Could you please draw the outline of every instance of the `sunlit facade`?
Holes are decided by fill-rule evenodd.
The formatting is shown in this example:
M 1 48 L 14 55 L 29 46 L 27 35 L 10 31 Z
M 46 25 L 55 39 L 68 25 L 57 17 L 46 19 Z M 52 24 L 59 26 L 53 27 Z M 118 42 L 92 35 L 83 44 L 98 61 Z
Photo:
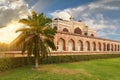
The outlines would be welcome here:
M 120 42 L 118 41 L 117 41 L 106 39 L 96 37 L 96 30 L 92 29 L 89 28 L 85 23 L 80 20 L 79 21 L 75 21 L 73 17 L 72 18 L 71 16 L 69 21 L 67 20 L 65 20 L 61 18 L 57 17 L 58 18 L 54 18 L 52 22 L 52 28 L 56 29 L 57 30 L 57 34 L 55 36 L 54 42 L 58 52 L 62 52 L 67 51 L 69 52 L 74 51 L 80 51 L 78 52 L 83 51 L 120 51 Z
M 94 51 L 98 52 L 106 51 L 113 52 L 111 51 L 117 52 L 115 51 L 120 51 L 120 41 L 117 41 L 106 39 L 96 37 L 96 30 L 92 29 L 89 28 L 83 21 L 79 20 L 80 21 L 75 21 L 73 17 L 68 18 L 67 16 L 64 20 L 64 17 L 61 17 L 57 16 L 52 20 L 51 27 L 57 30 L 57 32 L 55 36 L 54 37 L 54 43 L 57 49 L 56 52 L 84 52 L 84 51 L 87 52 L 96 52 Z M 15 40 L 11 43 L 12 47 L 11 45 L 10 50 L 18 51 L 21 50 L 22 46 L 21 44 L 19 47 L 15 44 L 15 41 L 18 39 L 16 37 L 16 40 Z M 52 49 L 51 51 L 53 51 Z

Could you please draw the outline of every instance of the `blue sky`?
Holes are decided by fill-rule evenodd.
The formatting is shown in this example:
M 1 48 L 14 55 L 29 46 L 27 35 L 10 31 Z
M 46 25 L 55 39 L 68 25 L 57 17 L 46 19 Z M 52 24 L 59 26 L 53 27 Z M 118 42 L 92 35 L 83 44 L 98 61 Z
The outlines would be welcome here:
M 57 10 L 63 10 L 67 8 L 72 8 L 82 5 L 95 1 L 96 0 L 70 0 L 72 1 L 68 0 L 24 0 L 29 3 L 29 8 L 32 8 L 39 13 L 42 12 L 43 12 L 47 15 L 50 16 L 52 15 L 49 15 L 49 12 L 53 12 Z M 38 5 L 41 4 L 42 3 L 42 5 Z
M 19 25 L 17 21 L 21 18 L 26 17 L 26 15 L 28 15 L 31 10 L 34 10 L 38 12 L 39 13 L 44 12 L 46 16 L 47 16 L 51 18 L 56 14 L 60 12 L 65 12 L 71 15 L 72 16 L 74 16 L 76 20 L 82 19 L 90 28 L 95 28 L 97 31 L 97 36 L 99 37 L 106 38 L 114 40 L 118 40 L 120 41 L 120 4 L 120 0 L 0 0 L 0 42 L 5 42 L 9 43 L 20 34 L 18 32 L 16 35 L 15 30 L 16 30 L 22 26 L 24 26 L 20 24 Z

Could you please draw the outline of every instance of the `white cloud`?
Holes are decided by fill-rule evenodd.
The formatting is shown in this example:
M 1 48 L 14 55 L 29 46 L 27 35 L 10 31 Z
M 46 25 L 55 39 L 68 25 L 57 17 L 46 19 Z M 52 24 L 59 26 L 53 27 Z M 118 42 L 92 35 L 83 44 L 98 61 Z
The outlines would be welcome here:
M 0 3 L 0 27 L 6 27 L 6 25 L 10 23 L 14 20 L 18 20 L 20 17 L 21 16 L 26 15 L 28 12 L 27 4 L 25 4 L 23 0 L 1 0 Z
M 22 26 L 18 24 L 18 20 L 21 18 L 25 17 L 25 15 L 29 14 L 28 4 L 27 4 L 22 0 L 0 0 L 0 42 L 4 42 L 9 43 L 17 37 L 19 33 L 15 33 L 15 32 L 18 28 L 22 27 Z

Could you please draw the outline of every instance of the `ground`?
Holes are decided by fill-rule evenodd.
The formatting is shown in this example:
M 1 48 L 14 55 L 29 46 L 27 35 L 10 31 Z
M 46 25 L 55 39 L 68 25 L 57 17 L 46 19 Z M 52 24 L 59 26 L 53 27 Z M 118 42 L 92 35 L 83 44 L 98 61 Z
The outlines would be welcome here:
M 69 63 L 52 64 L 48 64 L 40 65 L 38 70 L 36 70 L 32 69 L 32 66 L 30 66 L 18 68 L 8 71 L 0 73 L 0 80 L 120 80 L 120 58 L 114 58 L 112 59 L 101 59 L 97 60 L 85 61 Z

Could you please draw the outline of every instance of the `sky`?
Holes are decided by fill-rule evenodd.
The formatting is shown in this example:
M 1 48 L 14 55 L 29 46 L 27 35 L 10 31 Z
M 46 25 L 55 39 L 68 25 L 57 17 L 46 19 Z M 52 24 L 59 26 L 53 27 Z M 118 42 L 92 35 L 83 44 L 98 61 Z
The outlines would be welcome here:
M 90 28 L 92 28 L 96 29 L 97 33 L 97 37 L 105 38 L 109 39 L 116 40 L 120 41 L 120 0 L 0 0 L 0 42 L 10 43 L 12 41 L 21 33 L 16 33 L 16 30 L 25 26 L 19 23 L 18 24 L 18 20 L 22 18 L 26 18 L 27 17 L 25 16 L 30 14 L 30 11 L 37 11 L 35 12 L 39 13 L 43 12 L 47 17 L 53 18 L 54 16 L 55 15 L 61 12 L 65 12 L 71 15 L 72 16 L 74 16 L 75 20 L 81 20 L 87 24 Z

